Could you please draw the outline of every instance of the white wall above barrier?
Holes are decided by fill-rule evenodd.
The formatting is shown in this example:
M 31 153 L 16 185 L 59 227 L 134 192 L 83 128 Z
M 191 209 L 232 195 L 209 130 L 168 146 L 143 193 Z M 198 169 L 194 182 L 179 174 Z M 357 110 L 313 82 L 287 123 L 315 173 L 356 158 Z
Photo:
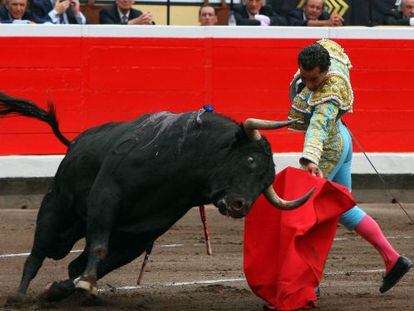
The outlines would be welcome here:
M 0 156 L 0 178 L 29 178 L 50 177 L 54 176 L 60 163 L 63 159 L 63 155 L 49 155 L 47 156 Z M 368 156 L 375 166 L 379 173 L 384 174 L 414 174 L 414 153 L 369 153 Z M 278 153 L 273 155 L 277 172 L 279 172 L 288 166 L 299 167 L 298 160 L 301 154 L 299 153 Z M 354 153 L 352 169 L 352 174 L 376 174 L 362 153 Z
M 414 40 L 414 29 L 411 27 L 391 27 L 387 26 L 369 27 L 354 26 L 340 27 L 282 27 L 276 26 L 270 27 L 252 26 L 248 27 L 232 26 L 212 26 L 208 27 L 194 26 L 166 26 L 162 25 L 146 26 L 103 25 L 59 25 L 47 24 L 25 25 L 3 24 L 0 28 L 0 37 L 130 37 L 183 38 L 284 38 L 292 39 L 299 38 L 320 38 L 343 39 L 399 39 Z

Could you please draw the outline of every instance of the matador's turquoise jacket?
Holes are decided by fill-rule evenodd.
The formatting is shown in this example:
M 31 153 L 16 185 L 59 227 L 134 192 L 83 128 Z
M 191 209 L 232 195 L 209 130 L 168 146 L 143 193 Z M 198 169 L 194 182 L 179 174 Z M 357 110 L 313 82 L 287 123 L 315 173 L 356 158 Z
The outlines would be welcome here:
M 291 130 L 306 132 L 305 140 L 302 157 L 307 159 L 316 164 L 320 167 L 326 178 L 338 162 L 341 156 L 343 143 L 338 128 L 337 122 L 344 113 L 348 112 L 352 112 L 353 94 L 350 78 L 349 70 L 351 69 L 351 64 L 349 59 L 340 45 L 331 40 L 324 39 L 317 42 L 327 49 L 330 55 L 331 64 L 326 79 L 317 91 L 311 92 L 306 86 L 297 94 L 298 80 L 300 79 L 299 70 L 295 75 L 290 87 L 291 103 L 288 119 L 299 119 L 299 122 L 290 126 Z

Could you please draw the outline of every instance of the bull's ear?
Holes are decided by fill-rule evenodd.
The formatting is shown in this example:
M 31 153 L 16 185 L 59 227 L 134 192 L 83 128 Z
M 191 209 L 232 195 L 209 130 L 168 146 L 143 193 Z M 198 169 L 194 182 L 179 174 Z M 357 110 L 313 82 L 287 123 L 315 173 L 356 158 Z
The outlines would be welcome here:
M 249 140 L 244 130 L 243 125 L 244 124 L 239 124 L 236 131 L 233 133 L 233 137 L 231 137 L 232 141 L 231 142 L 231 148 L 236 148 L 241 147 L 241 146 L 246 144 Z
M 240 123 L 238 129 L 238 130 L 235 134 L 236 141 L 242 141 L 249 140 L 249 139 L 244 128 L 244 124 L 242 123 Z
M 247 134 L 244 128 L 244 123 L 240 123 L 239 126 L 241 132 L 240 133 L 236 133 L 237 138 L 236 139 L 239 143 L 242 142 L 252 142 L 252 140 Z M 262 134 L 260 136 L 260 140 L 255 141 L 258 145 L 263 147 L 266 154 L 271 155 L 273 154 L 271 148 L 271 147 L 266 137 Z

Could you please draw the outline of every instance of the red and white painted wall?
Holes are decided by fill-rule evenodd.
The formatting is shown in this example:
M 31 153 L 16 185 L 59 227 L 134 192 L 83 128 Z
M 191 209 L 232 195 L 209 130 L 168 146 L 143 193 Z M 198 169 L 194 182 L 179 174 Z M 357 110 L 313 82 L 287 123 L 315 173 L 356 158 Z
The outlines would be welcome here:
M 296 57 L 301 48 L 321 38 L 332 38 L 341 44 L 349 55 L 353 64 L 351 75 L 355 95 L 354 112 L 344 118 L 381 173 L 395 173 L 414 174 L 414 30 L 409 28 L 381 28 L 347 27 L 341 28 L 245 27 L 115 26 L 93 25 L 82 26 L 66 25 L 2 25 L 0 29 L 0 90 L 14 96 L 26 98 L 45 108 L 50 97 L 55 103 L 62 131 L 70 138 L 92 126 L 111 121 L 133 119 L 144 113 L 165 110 L 177 112 L 197 110 L 205 104 L 213 104 L 216 110 L 242 122 L 247 117 L 284 120 L 289 108 L 288 85 L 297 68 Z M 0 177 L 52 176 L 66 149 L 54 136 L 47 125 L 38 121 L 20 117 L 0 118 Z M 303 135 L 283 130 L 265 133 L 271 142 L 278 166 L 296 165 L 303 142 Z M 357 152 L 353 169 L 353 173 L 373 173 L 367 161 Z

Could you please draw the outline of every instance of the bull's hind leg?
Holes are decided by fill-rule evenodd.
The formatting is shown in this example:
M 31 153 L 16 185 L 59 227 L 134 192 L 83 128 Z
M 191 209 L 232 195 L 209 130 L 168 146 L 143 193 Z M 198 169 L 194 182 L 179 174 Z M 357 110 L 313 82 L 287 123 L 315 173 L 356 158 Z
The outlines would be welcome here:
M 69 253 L 73 246 L 79 239 L 85 235 L 85 225 L 76 215 L 72 214 L 65 204 L 70 202 L 70 197 L 65 196 L 61 196 L 61 203 L 57 203 L 56 195 L 53 191 L 49 191 L 44 198 L 37 217 L 34 241 L 31 253 L 25 262 L 21 281 L 17 293 L 16 297 L 24 295 L 26 293 L 31 280 L 35 277 L 46 257 L 55 259 L 56 260 L 64 258 Z
M 76 288 L 85 290 L 93 295 L 97 295 L 97 289 L 96 285 L 97 279 L 97 267 L 100 261 L 107 255 L 109 238 L 113 227 L 116 215 L 119 208 L 119 197 L 116 186 L 109 186 L 106 180 L 103 186 L 101 182 L 95 182 L 88 199 L 87 231 L 86 236 L 86 247 L 88 254 L 88 261 L 86 267 L 79 280 L 76 284 Z
M 38 255 L 31 253 L 26 260 L 24 265 L 22 277 L 21 281 L 17 290 L 18 294 L 26 294 L 29 285 L 31 281 L 36 275 L 42 264 L 46 256 L 42 255 Z
M 25 262 L 21 281 L 17 290 L 15 293 L 11 294 L 7 297 L 6 306 L 13 305 L 17 303 L 19 304 L 24 303 L 31 303 L 33 299 L 26 295 L 27 290 L 31 280 L 35 277 L 43 262 L 45 257 L 36 255 L 32 253 L 28 257 Z
M 49 191 L 45 196 L 38 214 L 35 235 L 31 253 L 26 260 L 24 266 L 21 281 L 17 290 L 18 294 L 26 294 L 28 288 L 31 281 L 36 275 L 47 255 L 47 250 L 52 247 L 58 225 L 57 216 L 54 211 L 56 208 L 54 192 Z
M 47 251 L 53 244 L 56 228 L 56 216 L 53 212 L 55 204 L 55 197 L 53 192 L 48 192 L 43 199 L 37 218 L 36 230 L 32 249 L 30 254 L 26 260 L 23 269 L 21 280 L 16 293 L 9 296 L 7 300 L 8 305 L 17 302 L 22 302 L 27 299 L 26 294 L 31 281 L 37 274 L 44 260 L 47 256 Z

